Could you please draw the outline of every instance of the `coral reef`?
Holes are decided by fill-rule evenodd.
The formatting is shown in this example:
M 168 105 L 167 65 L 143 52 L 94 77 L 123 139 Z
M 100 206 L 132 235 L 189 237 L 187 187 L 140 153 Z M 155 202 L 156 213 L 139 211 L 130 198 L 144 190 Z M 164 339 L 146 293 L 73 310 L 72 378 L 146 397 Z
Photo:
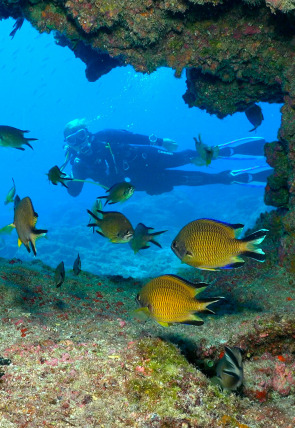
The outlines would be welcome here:
M 257 427 L 265 426 L 290 428 L 294 426 L 295 365 L 294 352 L 295 321 L 294 316 L 294 277 L 281 267 L 266 263 L 261 267 L 254 263 L 246 271 L 225 272 L 216 279 L 216 273 L 197 272 L 190 268 L 182 269 L 181 275 L 211 282 L 210 293 L 227 297 L 226 303 L 216 306 L 216 315 L 203 315 L 205 323 L 202 327 L 177 325 L 165 329 L 151 320 L 144 322 L 132 318 L 132 311 L 136 308 L 135 297 L 143 283 L 130 278 L 98 276 L 82 271 L 78 277 L 71 271 L 66 271 L 66 280 L 58 290 L 54 285 L 54 270 L 37 260 L 27 263 L 14 259 L 8 260 L 0 259 L 0 298 L 1 320 L 0 364 L 10 364 L 4 367 L 0 383 L 0 425 L 4 427 L 92 427 L 96 426 L 137 427 Z M 210 379 L 214 374 L 211 362 L 216 363 L 223 353 L 224 345 L 241 347 L 244 352 L 243 358 L 245 377 L 244 387 L 239 395 L 221 392 Z
M 285 254 L 295 250 L 293 235 L 295 206 L 294 104 L 294 1 L 256 0 L 247 0 L 240 2 L 211 0 L 171 1 L 104 0 L 58 0 L 45 2 L 36 0 L 3 0 L 0 7 L 0 18 L 15 17 L 26 17 L 39 32 L 57 31 L 58 43 L 69 46 L 87 65 L 86 73 L 89 80 L 93 81 L 117 65 L 132 64 L 137 71 L 150 73 L 160 66 L 166 66 L 174 68 L 177 76 L 186 68 L 188 89 L 184 97 L 189 106 L 196 106 L 222 117 L 245 109 L 251 104 L 258 101 L 283 102 L 281 127 L 277 141 L 266 147 L 267 161 L 276 169 L 268 181 L 265 196 L 266 203 L 278 207 L 287 209 L 282 224 L 282 235 L 280 241 L 280 254 Z

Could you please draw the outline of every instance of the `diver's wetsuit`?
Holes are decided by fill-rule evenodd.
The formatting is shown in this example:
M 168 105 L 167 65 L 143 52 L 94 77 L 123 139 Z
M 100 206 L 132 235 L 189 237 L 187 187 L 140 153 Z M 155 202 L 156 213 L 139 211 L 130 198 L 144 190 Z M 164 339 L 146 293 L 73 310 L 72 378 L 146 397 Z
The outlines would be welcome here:
M 174 168 L 189 164 L 196 155 L 195 150 L 186 150 L 178 152 L 170 152 L 163 148 L 163 139 L 159 138 L 152 146 L 149 136 L 136 134 L 123 130 L 115 130 L 111 129 L 98 132 L 90 137 L 91 151 L 85 154 L 77 153 L 69 148 L 73 179 L 91 179 L 109 187 L 118 182 L 129 179 L 137 190 L 145 191 L 152 195 L 171 191 L 174 186 L 184 185 L 189 186 L 197 186 L 209 184 L 229 184 L 233 181 L 228 171 L 217 174 L 213 174 L 196 171 L 173 170 L 168 168 Z M 76 196 L 82 191 L 83 183 L 79 182 L 68 182 L 68 191 L 70 195 Z

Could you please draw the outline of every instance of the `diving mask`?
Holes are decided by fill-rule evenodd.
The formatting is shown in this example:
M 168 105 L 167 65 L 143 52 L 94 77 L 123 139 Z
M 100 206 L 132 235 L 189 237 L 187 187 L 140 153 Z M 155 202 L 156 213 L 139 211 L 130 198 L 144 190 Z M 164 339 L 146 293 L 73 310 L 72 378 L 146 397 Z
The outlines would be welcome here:
M 80 129 L 74 133 L 66 137 L 65 140 L 68 146 L 72 149 L 78 153 L 84 153 L 86 154 L 91 148 L 91 146 L 89 140 L 89 134 L 87 130 L 83 128 L 84 129 Z

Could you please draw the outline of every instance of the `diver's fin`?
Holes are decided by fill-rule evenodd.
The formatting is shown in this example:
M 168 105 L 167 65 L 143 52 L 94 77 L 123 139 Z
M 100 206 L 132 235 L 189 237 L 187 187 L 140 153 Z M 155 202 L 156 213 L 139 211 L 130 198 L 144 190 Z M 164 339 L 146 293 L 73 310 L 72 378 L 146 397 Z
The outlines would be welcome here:
M 242 138 L 235 140 L 222 144 L 218 145 L 219 149 L 230 146 L 232 147 L 236 147 L 240 145 L 244 144 L 248 142 L 254 142 L 256 139 L 258 144 L 260 142 L 265 143 L 265 139 L 261 137 L 245 137 L 243 138 Z
M 263 188 L 264 190 L 266 186 L 266 182 L 252 181 L 251 181 L 247 183 L 237 181 L 239 180 L 234 180 L 233 182 L 232 180 L 232 184 L 236 184 L 248 187 L 259 188 Z

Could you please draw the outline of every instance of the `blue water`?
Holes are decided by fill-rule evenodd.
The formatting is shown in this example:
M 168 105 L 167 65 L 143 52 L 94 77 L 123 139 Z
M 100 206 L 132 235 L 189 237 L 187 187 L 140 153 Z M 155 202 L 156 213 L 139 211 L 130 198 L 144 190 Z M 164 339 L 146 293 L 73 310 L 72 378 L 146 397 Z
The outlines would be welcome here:
M 0 53 L 2 60 L 0 67 L 1 95 L 1 124 L 31 130 L 29 136 L 39 140 L 33 143 L 34 151 L 28 148 L 23 152 L 13 149 L 1 148 L 0 189 L 0 200 L 4 201 L 14 177 L 19 197 L 30 196 L 39 216 L 38 227 L 49 229 L 48 240 L 41 239 L 37 243 L 39 259 L 55 267 L 64 258 L 66 267 L 70 269 L 79 250 L 83 267 L 97 272 L 139 275 L 143 273 L 148 274 L 174 264 L 180 264 L 169 249 L 170 242 L 181 227 L 189 221 L 205 216 L 227 221 L 243 223 L 248 227 L 253 226 L 258 214 L 266 209 L 263 203 L 264 190 L 236 185 L 228 186 L 219 185 L 190 188 L 181 187 L 168 194 L 152 197 L 140 192 L 118 208 L 129 218 L 135 227 L 139 221 L 158 230 L 169 229 L 162 241 L 164 247 L 163 251 L 156 248 L 148 250 L 142 255 L 134 256 L 128 245 L 113 245 L 86 228 L 88 220 L 86 209 L 91 207 L 96 197 L 105 193 L 100 188 L 92 184 L 85 185 L 80 197 L 71 198 L 63 188 L 49 183 L 45 174 L 54 165 L 61 165 L 64 159 L 63 144 L 63 127 L 69 121 L 76 118 L 86 118 L 89 124 L 89 130 L 94 132 L 106 128 L 120 128 L 148 135 L 153 134 L 174 139 L 179 145 L 179 150 L 194 147 L 193 137 L 201 134 L 204 142 L 210 145 L 222 144 L 235 139 L 252 136 L 249 131 L 252 127 L 244 113 L 239 113 L 221 120 L 196 108 L 188 108 L 181 97 L 186 91 L 185 74 L 179 79 L 174 78 L 173 70 L 162 68 L 150 75 L 136 73 L 131 66 L 117 68 L 96 82 L 90 84 L 84 76 L 85 65 L 68 49 L 56 45 L 52 34 L 40 34 L 26 22 L 11 41 L 9 35 L 15 20 L 9 19 L 0 23 Z M 260 103 L 265 120 L 254 135 L 264 137 L 266 141 L 275 141 L 280 123 L 280 105 Z M 17 250 L 17 238 L 14 231 L 11 236 L 0 237 L 0 256 L 32 259 L 23 246 Z M 237 169 L 254 165 L 253 160 L 249 162 L 222 160 L 200 170 L 214 172 L 226 169 Z M 0 227 L 13 222 L 13 210 L 11 206 L 2 206 L 0 213 Z

